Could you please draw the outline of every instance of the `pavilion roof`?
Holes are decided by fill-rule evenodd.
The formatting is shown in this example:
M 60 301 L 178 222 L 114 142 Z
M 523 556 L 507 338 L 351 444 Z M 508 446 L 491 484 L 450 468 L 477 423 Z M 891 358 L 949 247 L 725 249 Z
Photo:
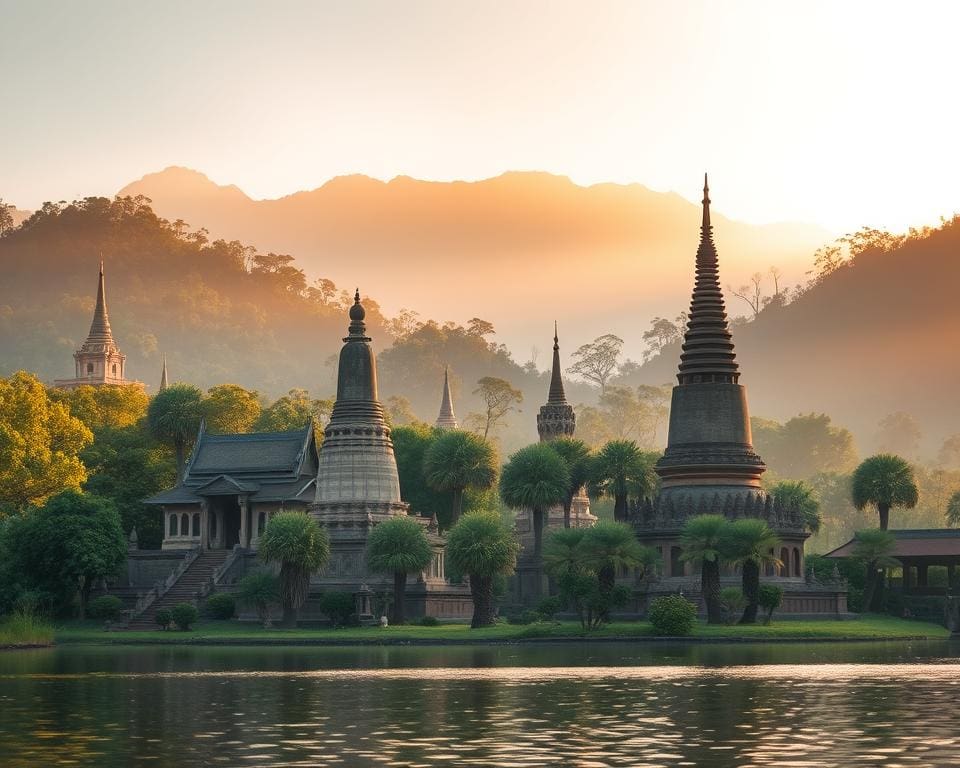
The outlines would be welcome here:
M 895 558 L 930 557 L 960 557 L 960 529 L 895 529 L 889 531 L 895 539 L 895 546 L 890 555 Z M 835 558 L 844 558 L 852 555 L 856 540 L 852 539 L 824 556 Z

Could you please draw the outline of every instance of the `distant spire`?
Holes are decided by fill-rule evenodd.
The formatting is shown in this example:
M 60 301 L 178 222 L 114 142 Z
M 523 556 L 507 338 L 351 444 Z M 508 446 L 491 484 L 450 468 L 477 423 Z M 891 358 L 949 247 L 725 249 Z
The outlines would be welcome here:
M 555 327 L 551 381 L 549 391 L 547 403 L 553 405 L 561 405 L 566 404 L 565 393 L 562 380 L 561 373 L 557 324 L 555 320 Z
M 94 316 L 87 339 L 86 344 L 112 344 L 113 340 L 106 303 L 105 294 L 104 263 L 101 258 L 100 264 L 98 288 Z
M 165 353 L 163 354 L 162 371 L 160 384 L 159 389 L 160 393 L 161 392 L 167 389 L 169 385 L 167 364 L 166 357 Z
M 709 190 L 705 173 L 701 235 L 696 257 L 696 279 L 691 301 L 689 317 L 683 343 L 678 375 L 679 384 L 704 383 L 738 383 L 739 371 L 731 335 L 728 328 L 722 291 L 720 286 L 718 258 L 712 235 L 709 206 Z
M 452 403 L 452 397 L 449 384 L 448 366 L 445 366 L 442 400 L 438 417 L 435 423 L 435 426 L 442 429 L 457 429 L 459 425 L 456 419 Z
M 349 328 L 349 336 L 343 341 L 356 340 L 360 340 L 371 341 L 366 337 L 365 314 L 365 310 L 360 301 L 359 289 L 357 287 L 354 298 L 354 302 L 349 311 L 349 317 L 351 321 Z

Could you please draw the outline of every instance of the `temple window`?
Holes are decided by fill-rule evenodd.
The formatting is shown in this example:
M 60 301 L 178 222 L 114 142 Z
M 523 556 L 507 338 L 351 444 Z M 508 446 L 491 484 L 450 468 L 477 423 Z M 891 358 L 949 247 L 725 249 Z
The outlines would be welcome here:
M 765 569 L 765 575 L 769 577 L 775 575 L 775 568 L 772 562 L 767 562 Z M 775 557 L 775 551 L 771 548 L 768 553 L 771 559 Z
M 180 535 L 185 536 L 189 535 L 189 527 L 190 523 L 188 514 L 183 513 L 181 517 L 180 524 Z
M 793 550 L 793 576 L 803 576 L 802 567 L 801 554 L 799 548 L 795 547 Z
M 116 364 L 113 364 L 112 367 L 112 373 L 115 378 L 117 375 L 117 368 Z
M 790 551 L 785 547 L 781 549 L 780 555 L 781 565 L 779 570 L 781 576 L 791 576 L 790 561 Z
M 200 536 L 200 513 L 194 513 L 192 519 L 192 534 L 195 538 Z
M 684 564 L 681 558 L 682 550 L 679 546 L 672 546 L 670 552 L 670 558 L 671 562 L 670 571 L 670 575 L 674 577 L 684 576 Z
M 92 363 L 87 363 L 86 367 L 86 371 L 87 375 L 92 375 L 94 372 L 94 367 Z
M 169 517 L 168 536 L 177 536 L 177 515 L 172 513 Z
M 215 539 L 217 535 L 217 517 L 216 513 L 212 513 L 214 514 L 210 514 L 210 535 L 211 539 Z
M 266 515 L 263 511 L 258 514 L 257 527 L 257 536 L 259 537 L 263 535 L 266 525 Z

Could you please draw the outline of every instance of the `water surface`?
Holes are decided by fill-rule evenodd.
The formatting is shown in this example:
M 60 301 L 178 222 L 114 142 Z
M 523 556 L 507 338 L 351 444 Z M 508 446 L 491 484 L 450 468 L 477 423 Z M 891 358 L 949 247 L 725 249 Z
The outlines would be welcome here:
M 576 766 L 582 768 L 610 766 L 960 766 L 960 644 L 942 642 L 674 645 L 623 643 L 463 647 L 286 648 L 65 646 L 51 649 L 0 654 L 0 766 L 72 765 L 237 766 Z

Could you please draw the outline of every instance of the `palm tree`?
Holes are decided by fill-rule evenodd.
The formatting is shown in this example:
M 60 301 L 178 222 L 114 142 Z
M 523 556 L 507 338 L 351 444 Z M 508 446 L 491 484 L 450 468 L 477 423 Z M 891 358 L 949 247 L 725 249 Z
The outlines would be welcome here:
M 157 440 L 172 447 L 175 452 L 177 471 L 177 484 L 181 484 L 184 468 L 186 447 L 195 437 L 201 423 L 203 408 L 203 395 L 200 389 L 194 386 L 185 384 L 173 384 L 157 394 L 150 402 L 147 412 L 147 422 L 151 432 Z
M 489 626 L 494 623 L 494 602 L 493 585 L 495 576 L 511 574 L 515 568 L 519 545 L 511 530 L 505 526 L 496 512 L 486 511 L 478 511 L 465 514 L 449 533 L 446 546 L 446 555 L 458 570 L 468 575 L 474 608 L 471 628 Z
M 720 597 L 720 567 L 723 556 L 722 548 L 727 529 L 731 524 L 721 515 L 702 515 L 688 520 L 681 531 L 680 542 L 683 552 L 682 556 L 684 560 L 699 562 L 701 570 L 701 590 L 707 610 L 707 619 L 709 624 L 723 624 L 723 609 Z
M 327 563 L 330 553 L 329 539 L 326 530 L 320 526 L 316 520 L 304 512 L 282 512 L 272 517 L 259 541 L 259 556 L 266 563 L 280 563 L 280 598 L 283 611 L 282 625 L 286 627 L 296 627 L 298 613 L 308 596 L 310 577 Z
M 763 566 L 768 565 L 780 566 L 781 562 L 774 553 L 780 544 L 780 539 L 767 525 L 765 521 L 754 518 L 742 518 L 731 523 L 722 530 L 720 550 L 724 559 L 742 568 L 742 589 L 747 602 L 740 624 L 754 624 L 756 620 L 759 604 L 760 571 Z
M 852 486 L 852 502 L 859 511 L 868 506 L 874 506 L 878 512 L 881 530 L 888 530 L 890 509 L 897 507 L 914 508 L 918 501 L 918 490 L 912 466 L 901 457 L 890 454 L 878 454 L 867 459 L 860 464 L 853 473 Z
M 549 443 L 539 443 L 522 448 L 511 456 L 502 473 L 499 486 L 501 497 L 508 506 L 530 510 L 532 518 L 534 533 L 534 557 L 538 567 L 541 561 L 544 514 L 549 508 L 561 503 L 566 496 L 571 483 L 568 467 L 558 453 L 551 448 Z
M 868 529 L 856 532 L 852 557 L 866 566 L 866 582 L 863 603 L 864 612 L 871 610 L 878 583 L 883 569 L 901 564 L 889 554 L 894 550 L 896 540 L 892 534 L 882 529 Z
M 545 543 L 543 554 L 543 563 L 547 572 L 557 578 L 561 578 L 566 575 L 581 572 L 584 568 L 582 549 L 580 545 L 588 529 L 584 528 L 566 528 L 552 531 Z
M 615 502 L 614 507 L 614 519 L 618 522 L 625 522 L 627 517 L 628 497 L 631 493 L 640 498 L 650 495 L 655 489 L 657 480 L 653 469 L 657 454 L 644 453 L 634 441 L 616 440 L 606 443 L 593 460 L 590 472 L 591 492 L 614 497 Z
M 623 523 L 603 521 L 586 530 L 580 545 L 583 553 L 583 561 L 585 566 L 597 574 L 602 607 L 600 613 L 603 621 L 609 621 L 609 598 L 614 590 L 617 570 L 641 568 L 645 572 L 655 564 L 658 556 L 655 550 L 640 543 L 631 527 Z
M 451 430 L 443 433 L 430 445 L 424 456 L 424 477 L 428 485 L 441 492 L 452 491 L 453 500 L 451 526 L 456 524 L 462 512 L 464 490 L 468 488 L 483 490 L 493 486 L 497 473 L 497 458 L 495 449 L 489 441 L 472 433 L 459 430 Z
M 815 495 L 813 489 L 801 481 L 792 481 L 786 480 L 775 484 L 769 491 L 781 505 L 788 509 L 796 510 L 802 515 L 806 528 L 813 534 L 819 533 L 822 523 L 822 517 L 820 511 L 820 504 Z
M 948 524 L 955 527 L 960 526 L 960 490 L 951 495 L 947 505 L 946 513 L 946 517 Z
M 366 552 L 367 564 L 373 572 L 393 574 L 393 608 L 390 622 L 399 625 L 405 623 L 405 590 L 408 573 L 421 571 L 429 566 L 433 556 L 432 548 L 428 540 L 423 526 L 415 516 L 398 516 L 385 521 L 375 526 L 369 535 Z
M 591 463 L 591 453 L 589 448 L 583 441 L 573 438 L 561 437 L 550 441 L 549 445 L 555 450 L 566 463 L 570 474 L 570 484 L 566 495 L 563 501 L 564 517 L 564 527 L 569 529 L 571 522 L 571 511 L 573 499 L 589 479 Z

